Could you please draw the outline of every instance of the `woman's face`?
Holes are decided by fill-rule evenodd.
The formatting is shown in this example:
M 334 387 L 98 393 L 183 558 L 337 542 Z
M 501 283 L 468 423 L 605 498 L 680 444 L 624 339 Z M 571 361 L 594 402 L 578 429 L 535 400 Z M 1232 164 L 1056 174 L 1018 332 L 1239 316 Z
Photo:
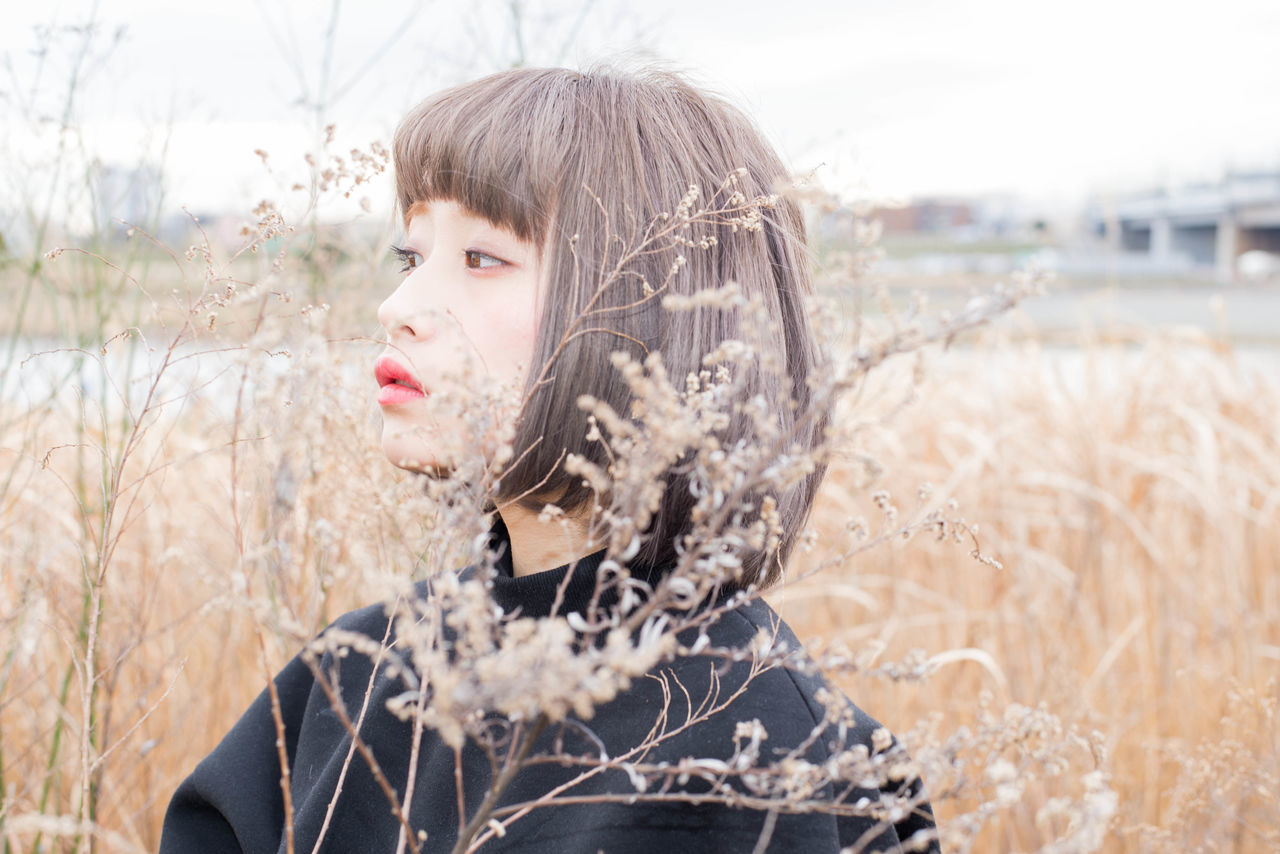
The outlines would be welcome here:
M 493 435 L 477 435 L 490 411 L 500 423 L 511 423 L 533 351 L 541 258 L 537 247 L 453 201 L 417 203 L 411 209 L 402 253 L 405 277 L 396 290 L 379 307 L 378 318 L 388 335 L 387 349 L 374 366 L 384 420 L 382 440 L 384 452 L 393 464 L 407 469 L 440 473 L 450 470 L 462 452 L 482 447 L 487 457 L 492 451 Z

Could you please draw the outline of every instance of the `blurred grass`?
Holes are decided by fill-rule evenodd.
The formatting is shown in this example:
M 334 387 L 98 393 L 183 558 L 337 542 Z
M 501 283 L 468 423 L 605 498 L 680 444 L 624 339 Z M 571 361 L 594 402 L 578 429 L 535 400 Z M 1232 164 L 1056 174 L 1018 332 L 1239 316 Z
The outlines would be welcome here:
M 1280 662 L 1280 444 L 1275 427 L 1280 385 L 1219 343 L 1153 336 L 1120 348 L 1088 342 L 1070 365 L 1035 344 L 992 336 L 933 359 L 909 406 L 897 407 L 910 367 L 886 371 L 848 417 L 865 425 L 823 489 L 813 523 L 828 554 L 851 514 L 877 519 L 869 492 L 887 488 L 907 515 L 921 483 L 932 483 L 931 504 L 953 497 L 1003 571 L 972 560 L 969 545 L 932 541 L 923 535 L 872 552 L 770 596 L 807 643 L 883 646 L 879 662 L 955 651 L 923 684 L 844 674 L 840 683 L 861 706 L 905 735 L 916 720 L 947 731 L 980 724 L 984 704 L 1042 704 L 1080 733 L 1100 732 L 1109 760 L 1078 750 L 1063 765 L 1107 769 L 1120 796 L 1120 818 L 1108 851 L 1274 850 L 1280 823 L 1275 709 Z M 238 408 L 195 396 L 146 413 L 121 414 L 110 402 L 57 394 L 40 407 L 4 407 L 0 499 L 0 725 L 8 841 L 25 851 L 34 839 L 17 818 L 77 814 L 86 772 L 92 775 L 99 838 L 113 848 L 153 850 L 167 797 L 307 634 L 418 568 L 414 484 L 381 459 L 365 375 L 372 344 L 328 340 L 323 327 L 351 322 L 329 311 L 294 346 L 289 368 L 268 381 L 261 368 L 264 339 L 234 356 L 231 369 L 251 379 Z M 1065 785 L 1045 777 L 1010 813 L 987 829 L 974 850 L 1031 850 L 1060 830 L 1036 815 Z M 83 631 L 87 590 L 101 593 L 92 716 L 86 719 Z M 115 452 L 129 429 L 138 435 L 124 466 Z M 973 804 L 942 803 L 943 820 Z M 93 720 L 93 746 L 82 749 L 86 720 Z M 975 775 L 991 758 L 969 757 Z M 369 289 L 352 298 L 368 311 Z
M 419 487 L 382 458 L 368 379 L 377 305 L 392 284 L 384 234 L 355 239 L 314 219 L 306 233 L 233 258 L 235 247 L 187 255 L 187 244 L 164 250 L 138 233 L 125 244 L 111 242 L 117 224 L 97 221 L 83 240 L 54 234 L 67 203 L 92 192 L 93 168 L 67 146 L 95 50 L 93 21 L 61 35 L 71 40 L 64 96 L 27 102 L 20 119 L 58 139 L 23 187 L 33 251 L 0 259 L 0 332 L 8 358 L 0 369 L 0 836 L 5 851 L 155 850 L 168 796 L 307 636 L 344 611 L 372 601 L 423 566 Z M 908 740 L 939 742 L 958 728 L 1001 727 L 991 711 L 1012 702 L 1047 708 L 1080 738 L 1060 759 L 1064 772 L 1102 768 L 1119 794 L 1119 818 L 1104 851 L 1280 851 L 1280 746 L 1274 710 L 1280 698 L 1280 390 L 1275 371 L 1251 367 L 1221 340 L 1103 328 L 1069 339 L 1079 359 L 1046 353 L 1024 325 L 936 358 L 917 384 L 908 363 L 880 372 L 843 421 L 859 428 L 825 484 L 812 524 L 824 548 L 797 559 L 793 574 L 841 546 L 850 514 L 878 520 L 871 491 L 887 489 L 908 516 L 924 481 L 933 485 L 928 507 L 953 497 L 1002 571 L 970 558 L 971 543 L 936 542 L 923 535 L 874 550 L 769 596 L 814 651 L 843 643 L 872 664 L 933 657 L 938 669 L 923 683 L 848 672 L 836 677 L 853 699 Z M 976 840 L 973 851 L 1033 850 L 1064 830 L 1049 813 L 1055 798 L 1079 794 L 1068 781 L 1045 774 Z M 230 391 L 197 372 L 178 390 L 156 384 L 156 366 L 212 350 Z M 1036 249 L 1033 241 L 945 245 L 888 235 L 884 246 L 892 256 Z M 967 273 L 940 280 L 890 276 L 889 290 L 981 291 L 1000 277 Z M 957 755 L 958 773 L 980 781 L 995 755 Z M 938 800 L 942 821 L 957 821 L 975 802 Z M 111 263 L 77 252 L 43 258 L 51 246 L 88 246 Z M 101 363 L 113 382 L 87 383 Z M 1087 749 L 1095 731 L 1108 756 Z M 1059 281 L 1059 289 L 1111 283 Z M 24 362 L 30 349 L 59 350 Z
M 957 498 L 964 518 L 980 524 L 982 550 L 1004 563 L 998 572 L 968 557 L 969 545 L 913 539 L 797 585 L 777 598 L 782 611 L 804 637 L 883 646 L 890 661 L 911 651 L 969 650 L 919 685 L 851 676 L 842 681 L 850 696 L 886 721 L 912 721 L 938 714 L 950 724 L 976 722 L 981 692 L 1031 706 L 1042 703 L 1082 733 L 1102 732 L 1120 805 L 1120 822 L 1104 851 L 1272 851 L 1280 842 L 1280 737 L 1275 718 L 1280 667 L 1280 383 L 1274 370 L 1245 367 L 1228 346 L 1153 336 L 1126 346 L 1087 345 L 1073 366 L 1041 352 L 1035 342 L 995 343 L 939 361 L 920 393 L 920 402 L 864 441 L 886 466 L 879 484 L 912 508 L 919 483 L 931 482 L 936 496 Z M 849 512 L 876 518 L 856 463 L 834 470 L 815 515 L 824 542 L 838 541 Z M 1044 804 L 1031 797 L 985 837 L 975 850 L 1029 850 L 1044 840 L 1035 813 Z M 944 805 L 943 819 L 962 805 Z

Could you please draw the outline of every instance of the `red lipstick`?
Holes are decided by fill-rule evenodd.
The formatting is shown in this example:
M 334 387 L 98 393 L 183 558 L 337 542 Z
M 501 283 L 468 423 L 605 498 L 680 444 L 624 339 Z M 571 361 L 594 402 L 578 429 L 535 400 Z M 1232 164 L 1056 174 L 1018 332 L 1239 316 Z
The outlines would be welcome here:
M 401 404 L 426 397 L 426 392 L 421 382 L 408 370 L 389 356 L 383 356 L 376 361 L 374 368 L 375 377 L 380 387 L 378 403 L 384 406 Z

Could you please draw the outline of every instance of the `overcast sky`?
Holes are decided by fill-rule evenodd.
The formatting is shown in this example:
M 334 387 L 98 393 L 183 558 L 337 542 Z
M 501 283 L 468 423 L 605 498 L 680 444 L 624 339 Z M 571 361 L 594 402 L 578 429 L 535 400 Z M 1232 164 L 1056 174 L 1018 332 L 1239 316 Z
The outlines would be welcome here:
M 513 37 L 505 0 L 410 2 L 406 0 L 222 0 L 197 4 L 158 0 L 110 0 L 39 3 L 2 0 L 5 23 L 0 33 L 5 171 L 35 168 L 56 138 L 29 125 L 33 115 L 59 113 L 79 36 L 59 29 L 48 40 L 34 29 L 41 24 L 76 25 L 95 18 L 101 26 L 76 103 L 77 142 L 102 160 L 127 165 L 143 157 L 163 161 L 172 203 L 207 210 L 250 203 L 270 188 L 254 149 L 268 149 L 275 164 L 295 162 L 311 143 L 315 116 L 304 104 L 328 93 L 324 117 L 339 124 L 342 142 L 359 145 L 388 136 L 404 109 L 440 86 L 511 64 L 523 53 L 526 62 L 582 64 L 625 51 L 683 68 L 750 111 L 798 171 L 813 168 L 842 191 L 880 196 L 997 192 L 1062 203 L 1094 192 L 1216 177 L 1225 169 L 1280 169 L 1280 1 L 1216 0 L 1212 3 L 1134 0 L 847 0 L 843 2 L 680 0 L 527 1 L 520 46 Z

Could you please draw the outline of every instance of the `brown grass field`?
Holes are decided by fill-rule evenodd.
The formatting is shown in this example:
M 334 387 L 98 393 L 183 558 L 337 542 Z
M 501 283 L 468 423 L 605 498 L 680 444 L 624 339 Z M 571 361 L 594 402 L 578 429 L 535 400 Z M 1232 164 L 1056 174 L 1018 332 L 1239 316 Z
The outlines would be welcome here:
M 918 383 L 909 364 L 885 365 L 847 412 L 850 444 L 829 475 L 812 522 L 817 544 L 790 569 L 797 577 L 851 543 L 848 519 L 865 516 L 872 540 L 882 517 L 872 493 L 885 489 L 901 520 L 954 498 L 989 563 L 973 559 L 974 539 L 940 542 L 923 532 L 869 549 L 771 593 L 770 599 L 816 653 L 847 647 L 858 665 L 833 674 L 852 699 L 915 746 L 954 744 L 950 777 L 930 784 L 965 794 L 937 800 L 942 825 L 983 820 L 971 851 L 1093 850 L 1050 843 L 1070 831 L 1066 800 L 1087 804 L 1082 781 L 1094 771 L 1117 795 L 1117 812 L 1099 851 L 1264 851 L 1280 849 L 1280 750 L 1275 712 L 1280 693 L 1280 381 L 1216 340 L 1155 335 L 1118 344 L 1084 339 L 1067 356 L 991 333 L 953 351 L 931 353 Z M 348 317 L 308 318 L 297 307 L 261 323 L 220 363 L 230 394 L 198 396 L 161 388 L 144 413 L 148 371 L 103 390 L 78 385 L 70 367 L 53 396 L 21 383 L 0 412 L 0 826 L 5 851 L 84 850 L 153 850 L 168 796 L 307 636 L 347 609 L 376 600 L 394 577 L 422 571 L 423 518 L 415 481 L 391 468 L 381 454 L 367 374 L 375 345 L 350 338 Z M 74 353 L 28 361 L 25 370 L 74 365 Z M 109 354 L 141 345 L 136 337 L 112 342 Z M 147 371 L 165 368 L 162 338 Z M 191 347 L 214 349 L 220 340 L 202 333 Z M 120 393 L 136 401 L 129 415 L 117 403 Z
M 387 167 L 387 149 L 336 146 L 330 96 L 311 94 L 297 65 L 300 105 L 316 148 L 290 167 L 289 152 L 255 152 L 279 191 L 243 221 L 162 217 L 168 198 L 132 227 L 108 213 L 93 134 L 83 134 L 84 104 L 117 102 L 110 30 L 91 20 L 38 28 L 27 52 L 6 58 L 6 154 L 34 142 L 4 175 L 10 190 L 0 243 L 0 651 L 0 854 L 155 851 L 171 793 L 306 639 L 343 612 L 387 596 L 406 578 L 457 565 L 437 548 L 421 480 L 391 467 L 381 451 L 371 368 L 381 334 L 373 310 L 395 282 L 385 245 L 399 225 L 369 206 L 341 226 L 326 222 L 328 206 L 349 195 L 355 206 Z M 1040 336 L 1023 320 L 962 338 L 958 347 L 900 356 L 874 368 L 837 419 L 843 439 L 786 582 L 766 595 L 846 693 L 903 739 L 925 775 L 948 851 L 1140 854 L 1280 852 L 1280 342 L 1273 337 L 1248 354 L 1210 334 L 1114 329 Z M 859 220 L 820 260 L 856 269 L 880 229 Z M 958 277 L 910 284 L 943 301 L 991 282 Z M 190 231 L 174 249 L 145 237 L 163 223 Z M 465 32 L 443 31 L 449 52 L 477 53 Z M 333 3 L 323 70 L 327 82 L 340 3 Z M 940 511 L 952 522 L 941 539 L 923 522 Z M 146 167 L 135 176 L 160 186 L 168 176 Z M 521 3 L 503 4 L 519 37 Z
M 894 494 L 911 495 L 921 480 L 958 499 L 965 517 L 981 525 L 982 550 L 1003 562 L 999 571 L 966 557 L 968 546 L 914 540 L 874 552 L 858 565 L 800 584 L 791 619 L 814 637 L 882 643 L 889 658 L 911 650 L 962 650 L 919 685 L 852 677 L 844 682 L 847 692 L 888 721 L 909 721 L 937 715 L 949 726 L 975 721 L 982 691 L 1003 702 L 1043 706 L 1082 734 L 1099 733 L 1104 755 L 1077 749 L 1072 760 L 1087 769 L 1100 759 L 1119 796 L 1118 816 L 1103 851 L 1268 851 L 1280 844 L 1280 734 L 1275 716 L 1280 670 L 1280 386 L 1273 371 L 1248 370 L 1228 347 L 1152 337 L 1133 348 L 1086 345 L 1074 377 L 1030 343 L 965 353 L 937 370 L 920 392 L 921 403 L 901 414 L 876 439 Z M 1026 799 L 975 850 L 1032 850 L 1044 842 L 1035 815 L 1050 792 L 1032 783 Z M 827 485 L 817 527 L 831 524 L 863 500 L 847 472 L 836 472 Z

